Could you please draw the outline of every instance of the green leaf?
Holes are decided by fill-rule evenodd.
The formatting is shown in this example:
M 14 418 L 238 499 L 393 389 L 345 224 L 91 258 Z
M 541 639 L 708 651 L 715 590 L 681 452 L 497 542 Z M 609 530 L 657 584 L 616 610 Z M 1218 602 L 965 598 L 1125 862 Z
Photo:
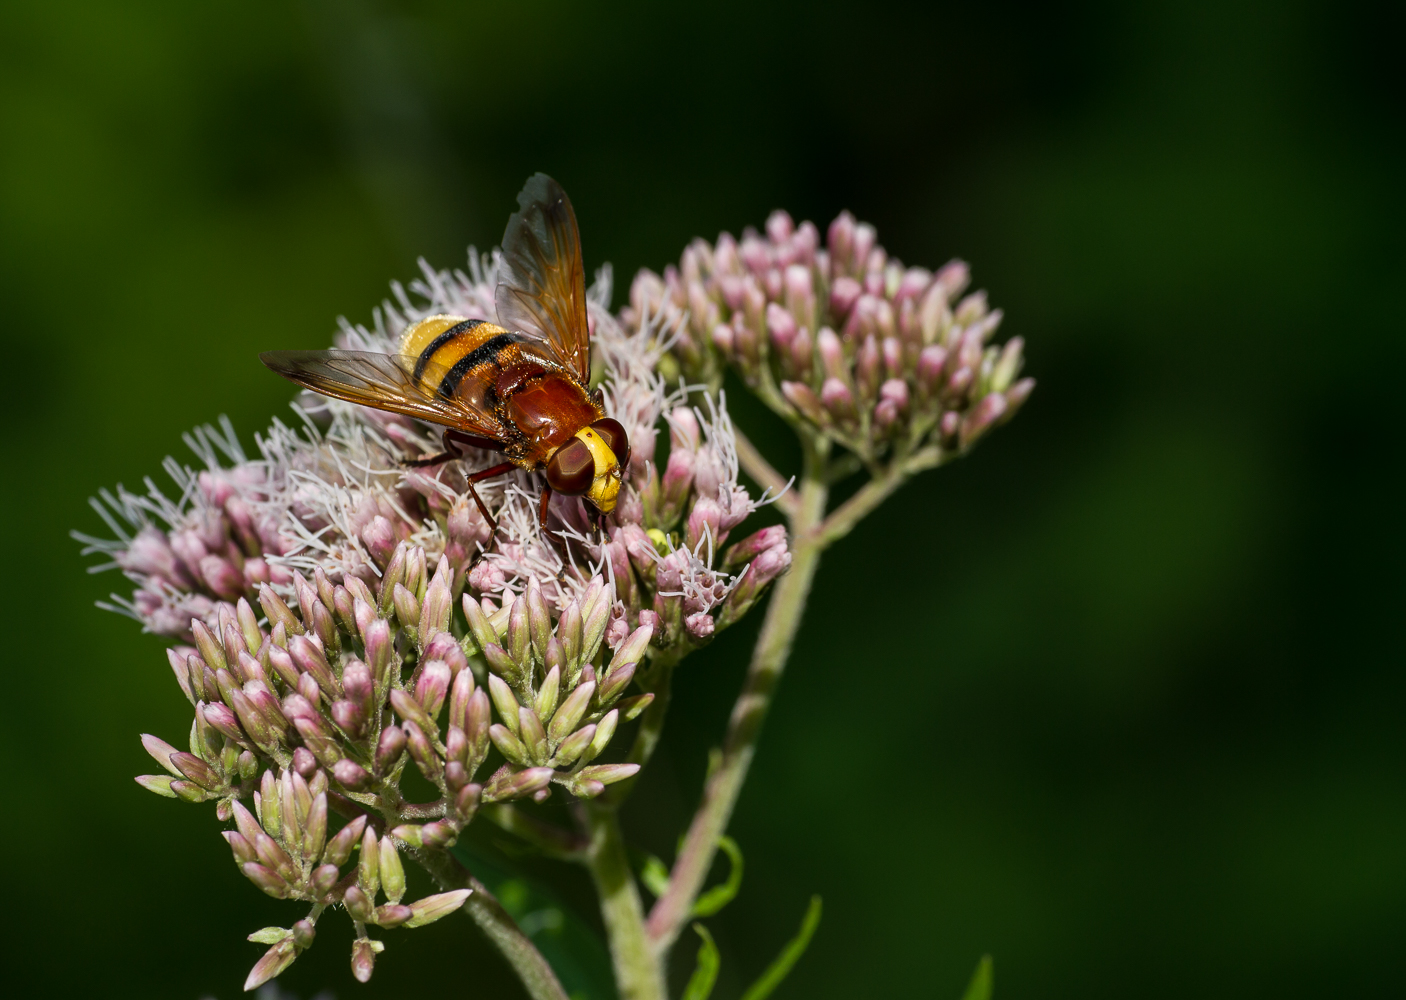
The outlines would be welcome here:
M 778 987 L 805 951 L 820 922 L 822 911 L 822 901 L 820 896 L 814 895 L 803 918 L 799 932 L 783 949 L 781 953 L 754 983 L 742 994 L 742 1000 L 764 1000 Z
M 712 936 L 702 924 L 695 922 L 692 926 L 702 940 L 697 959 L 697 965 L 686 986 L 681 1000 L 708 1000 L 716 980 L 720 963 L 720 957 Z
M 727 879 L 722 885 L 716 886 L 701 894 L 695 903 L 692 912 L 693 917 L 707 917 L 715 914 L 732 901 L 740 889 L 743 873 L 743 858 L 739 847 L 733 839 L 725 835 L 718 838 L 718 845 L 730 860 L 731 866 Z
M 993 988 L 993 963 L 992 958 L 989 954 L 982 957 L 976 969 L 964 995 L 962 1000 L 990 1000 Z
M 643 884 L 656 898 L 662 896 L 667 890 L 670 878 L 669 870 L 657 856 L 649 855 L 645 859 L 640 872 L 640 879 Z

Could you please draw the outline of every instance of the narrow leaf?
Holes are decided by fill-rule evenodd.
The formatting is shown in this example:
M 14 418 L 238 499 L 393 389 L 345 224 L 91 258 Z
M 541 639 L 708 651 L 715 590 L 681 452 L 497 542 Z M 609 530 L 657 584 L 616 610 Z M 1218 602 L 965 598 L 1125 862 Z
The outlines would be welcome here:
M 645 888 L 657 898 L 663 896 L 667 890 L 670 879 L 669 870 L 658 857 L 650 855 L 645 858 L 643 866 L 640 872 L 640 878 Z
M 743 875 L 743 856 L 735 840 L 727 836 L 720 836 L 717 844 L 729 858 L 731 867 L 727 879 L 722 885 L 716 886 L 701 894 L 695 903 L 692 912 L 693 917 L 706 917 L 714 915 L 734 899 L 740 889 Z
M 992 995 L 994 979 L 992 958 L 989 954 L 982 957 L 976 969 L 964 995 L 962 1000 L 990 1000 Z
M 710 932 L 700 923 L 695 922 L 692 926 L 702 940 L 697 959 L 697 965 L 686 986 L 681 1000 L 708 1000 L 714 986 L 720 963 L 719 953 Z
M 820 921 L 822 913 L 822 899 L 816 894 L 811 900 L 798 933 L 783 949 L 781 953 L 764 972 L 743 994 L 741 1000 L 765 1000 L 785 978 L 791 969 L 804 953 Z

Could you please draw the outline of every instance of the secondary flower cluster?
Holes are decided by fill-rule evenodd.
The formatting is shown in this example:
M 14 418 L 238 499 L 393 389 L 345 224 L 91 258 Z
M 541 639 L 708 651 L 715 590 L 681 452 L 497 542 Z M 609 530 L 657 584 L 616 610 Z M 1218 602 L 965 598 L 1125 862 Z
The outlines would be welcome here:
M 344 903 L 357 927 L 352 969 L 366 979 L 380 944 L 366 938 L 365 926 L 419 926 L 462 905 L 467 892 L 446 893 L 403 906 L 404 881 L 396 848 L 450 847 L 483 803 L 547 797 L 553 783 L 584 799 L 637 772 L 635 763 L 591 764 L 609 745 L 618 725 L 646 708 L 652 694 L 623 697 L 652 638 L 648 625 L 628 634 L 609 658 L 600 655 L 615 601 L 612 587 L 598 576 L 553 619 L 537 584 L 503 607 L 465 595 L 460 603 L 469 628 L 462 639 L 451 631 L 450 561 L 445 557 L 429 577 L 423 548 L 400 543 L 386 566 L 378 593 L 354 577 L 334 585 L 319 568 L 311 581 L 295 574 L 296 606 L 288 605 L 266 584 L 259 595 L 263 621 L 245 598 L 218 612 L 216 628 L 192 621 L 194 645 L 169 650 L 170 665 L 195 714 L 188 753 L 147 735 L 143 744 L 169 774 L 141 776 L 138 783 L 161 795 L 193 801 L 216 801 L 219 818 L 237 823 L 226 837 L 244 874 L 267 894 L 314 904 L 308 917 L 271 941 L 270 951 L 251 974 L 251 984 L 277 974 L 311 943 L 316 918 L 328 904 Z M 411 763 L 438 793 L 430 802 L 406 802 L 399 787 Z M 329 809 L 354 819 L 329 839 Z M 340 870 L 358 844 L 362 855 L 354 876 Z M 494 747 L 502 763 L 489 771 Z M 376 907 L 377 884 L 388 902 Z M 240 803 L 252 796 L 254 814 Z
M 779 211 L 769 216 L 764 235 L 747 228 L 740 241 L 724 232 L 713 245 L 696 239 L 683 253 L 679 266 L 666 268 L 663 277 L 644 270 L 636 277 L 622 318 L 627 327 L 640 328 L 660 312 L 686 318 L 672 344 L 673 356 L 685 376 L 716 386 L 730 365 L 765 402 L 793 423 L 821 430 L 870 466 L 890 455 L 905 456 L 927 445 L 945 452 L 965 451 L 990 427 L 1010 418 L 1033 390 L 1033 379 L 1016 380 L 1022 363 L 1022 340 L 1014 337 L 1002 348 L 987 345 L 1001 320 L 1001 311 L 990 311 L 983 291 L 958 298 L 969 283 L 968 265 L 955 260 L 937 271 L 905 266 L 877 244 L 875 229 L 844 212 L 830 224 L 824 247 L 816 227 Z

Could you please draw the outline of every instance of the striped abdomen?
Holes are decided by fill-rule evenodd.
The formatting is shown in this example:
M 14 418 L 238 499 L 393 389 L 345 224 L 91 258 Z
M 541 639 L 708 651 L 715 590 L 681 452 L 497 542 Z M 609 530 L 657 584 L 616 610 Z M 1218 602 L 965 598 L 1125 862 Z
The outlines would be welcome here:
M 470 407 L 495 417 L 505 427 L 504 442 L 507 456 L 529 468 L 542 464 L 567 439 L 602 415 L 567 367 L 551 356 L 541 342 L 485 321 L 452 316 L 432 316 L 410 326 L 402 338 L 400 354 L 414 363 L 414 375 L 429 392 L 461 400 Z

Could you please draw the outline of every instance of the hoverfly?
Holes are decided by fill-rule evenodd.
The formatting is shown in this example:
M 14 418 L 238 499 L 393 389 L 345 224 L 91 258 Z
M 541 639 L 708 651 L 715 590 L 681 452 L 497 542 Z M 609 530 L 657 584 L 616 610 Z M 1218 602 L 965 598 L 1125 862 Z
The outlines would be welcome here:
M 571 203 L 557 181 L 540 172 L 530 178 L 518 196 L 519 210 L 510 217 L 504 236 L 495 297 L 499 325 L 478 319 L 438 314 L 411 324 L 404 332 L 396 355 L 341 350 L 265 352 L 260 359 L 273 371 L 310 390 L 350 402 L 402 414 L 444 426 L 442 454 L 404 463 L 410 466 L 430 466 L 459 457 L 463 446 L 501 452 L 507 461 L 468 475 L 468 488 L 485 520 L 496 529 L 496 524 L 473 485 L 519 468 L 546 472 L 538 513 L 545 534 L 547 505 L 553 492 L 583 497 L 602 514 L 613 511 L 629 459 L 629 444 L 623 425 L 604 414 L 602 393 L 589 390 L 590 349 L 579 233 Z

